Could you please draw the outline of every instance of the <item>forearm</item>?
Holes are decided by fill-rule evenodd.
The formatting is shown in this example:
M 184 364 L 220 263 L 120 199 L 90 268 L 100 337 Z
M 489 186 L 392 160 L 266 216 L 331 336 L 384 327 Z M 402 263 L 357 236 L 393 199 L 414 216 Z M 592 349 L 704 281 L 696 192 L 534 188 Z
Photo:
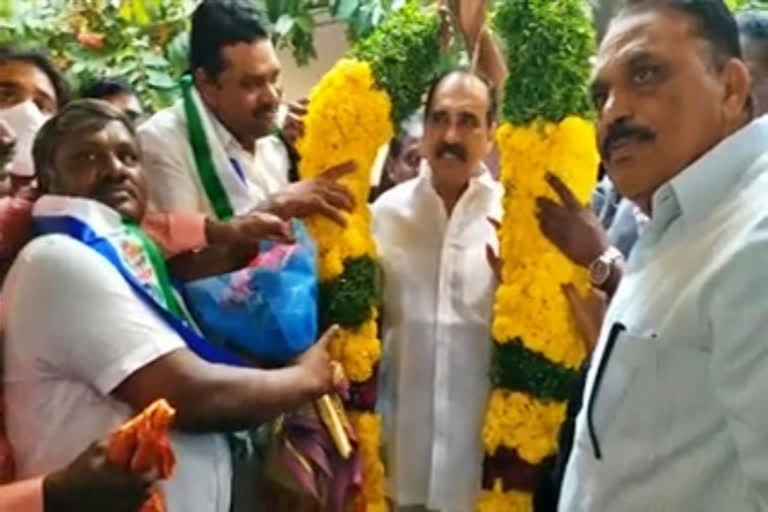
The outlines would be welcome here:
M 607 281 L 602 288 L 602 292 L 603 290 L 607 296 L 609 301 L 614 295 L 621 281 L 623 275 L 624 269 L 624 265 L 623 260 L 615 262 L 614 263 L 611 270 L 611 273 Z
M 242 430 L 258 426 L 319 397 L 300 369 L 296 367 L 274 370 L 239 369 L 212 364 L 213 368 L 204 383 L 183 388 L 177 400 L 178 425 L 180 429 L 192 432 L 224 432 Z
M 4 510 L 19 512 L 43 512 L 43 479 L 33 479 L 0 486 L 0 510 Z
M 166 355 L 136 371 L 121 383 L 113 392 L 116 398 L 131 405 L 134 410 L 141 411 L 157 399 L 164 398 L 177 410 L 177 424 L 180 429 L 193 432 L 228 432 L 255 427 L 285 412 L 293 410 L 299 406 L 318 397 L 322 386 L 298 365 L 276 370 L 265 370 L 213 364 L 203 361 L 189 350 L 181 349 Z
M 255 251 L 236 247 L 211 246 L 199 251 L 183 253 L 172 258 L 168 263 L 170 269 L 174 276 L 184 281 L 190 281 L 227 273 L 244 268 L 255 255 Z
M 508 73 L 503 54 L 490 29 L 486 28 L 480 32 L 479 39 L 477 43 L 477 70 L 491 80 L 497 90 L 497 95 L 501 98 L 503 94 L 502 90 Z M 473 47 L 470 51 L 475 51 Z

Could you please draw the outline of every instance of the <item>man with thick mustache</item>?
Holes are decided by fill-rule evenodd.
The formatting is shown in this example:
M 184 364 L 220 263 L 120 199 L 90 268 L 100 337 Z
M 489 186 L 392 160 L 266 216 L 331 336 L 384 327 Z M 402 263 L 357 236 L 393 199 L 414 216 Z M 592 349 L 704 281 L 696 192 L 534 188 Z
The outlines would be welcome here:
M 491 146 L 494 128 L 495 90 L 486 80 L 468 71 L 450 71 L 435 81 L 427 95 L 421 152 L 424 157 L 420 175 L 384 193 L 374 205 L 374 234 L 377 240 L 384 277 L 382 321 L 384 352 L 381 373 L 381 407 L 385 420 L 385 438 L 388 468 L 392 485 L 391 496 L 398 510 L 461 512 L 472 510 L 480 487 L 482 450 L 480 435 L 489 387 L 490 335 L 494 275 L 485 259 L 485 245 L 497 246 L 496 234 L 487 217 L 500 218 L 502 189 L 482 163 Z
M 598 52 L 592 91 L 597 113 L 598 138 L 605 168 L 621 194 L 641 207 L 650 219 L 633 250 L 606 315 L 587 377 L 581 410 L 577 418 L 573 450 L 566 469 L 559 506 L 562 512 L 663 510 L 678 511 L 768 511 L 768 415 L 763 403 L 768 384 L 768 297 L 765 292 L 768 282 L 768 202 L 768 119 L 754 119 L 749 74 L 741 56 L 737 24 L 722 0 L 631 0 L 612 21 Z

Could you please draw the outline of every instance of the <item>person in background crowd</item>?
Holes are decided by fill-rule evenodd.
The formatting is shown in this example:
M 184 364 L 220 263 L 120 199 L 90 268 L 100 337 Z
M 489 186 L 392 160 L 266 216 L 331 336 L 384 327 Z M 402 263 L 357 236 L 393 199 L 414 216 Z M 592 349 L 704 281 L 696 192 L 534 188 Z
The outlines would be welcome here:
M 632 0 L 613 19 L 598 52 L 591 91 L 597 114 L 598 141 L 604 166 L 622 196 L 636 203 L 650 219 L 632 250 L 625 273 L 614 295 L 592 358 L 558 508 L 568 512 L 653 509 L 670 510 L 754 511 L 768 508 L 768 415 L 762 406 L 768 383 L 768 348 L 763 334 L 768 328 L 768 274 L 764 263 L 768 257 L 768 157 L 768 120 L 754 117 L 748 68 L 741 57 L 737 24 L 722 0 Z
M 66 463 L 91 439 L 112 428 L 157 399 L 164 398 L 176 408 L 179 430 L 171 436 L 178 462 L 176 474 L 163 485 L 169 512 L 229 512 L 232 477 L 230 451 L 222 433 L 252 427 L 335 389 L 327 344 L 335 332 L 333 328 L 292 366 L 276 370 L 247 369 L 207 363 L 186 347 L 184 331 L 150 306 L 118 269 L 119 261 L 110 260 L 73 236 L 54 233 L 35 238 L 20 254 L 8 276 L 0 320 L 7 327 L 4 346 L 6 423 L 20 478 L 48 472 Z M 131 230 L 119 229 L 121 217 L 140 224 L 147 209 L 147 194 L 139 146 L 133 124 L 110 105 L 100 100 L 80 100 L 70 104 L 45 124 L 35 140 L 34 153 L 42 193 L 58 195 L 58 201 L 74 198 L 87 198 L 90 212 L 107 224 L 111 242 L 143 287 L 166 313 L 170 307 L 168 295 L 160 294 L 164 263 L 148 257 L 142 249 L 147 242 Z
M 150 475 L 139 475 L 121 468 L 109 462 L 104 443 L 93 443 L 62 470 L 52 472 L 45 476 L 0 486 L 0 510 L 11 512 L 100 512 L 108 510 L 112 512 L 138 512 L 148 497 L 152 481 Z
M 497 246 L 495 230 L 487 219 L 501 216 L 501 185 L 493 179 L 482 161 L 489 151 L 495 125 L 496 93 L 491 83 L 469 71 L 454 70 L 438 78 L 430 88 L 425 105 L 422 170 L 417 177 L 387 191 L 373 205 L 373 232 L 378 246 L 384 279 L 382 319 L 383 354 L 382 358 L 380 408 L 385 419 L 384 437 L 393 499 L 398 510 L 417 511 L 431 510 L 464 512 L 471 509 L 479 491 L 482 448 L 480 432 L 487 402 L 491 338 L 490 332 L 493 294 L 497 283 L 489 266 L 476 264 L 484 258 L 485 245 Z
M 101 99 L 110 103 L 115 106 L 129 118 L 132 122 L 137 123 L 141 122 L 145 114 L 143 106 L 141 101 L 133 89 L 127 81 L 120 77 L 111 77 L 90 82 L 80 92 L 80 98 L 86 98 Z
M 284 142 L 272 135 L 277 125 L 282 96 L 280 63 L 261 16 L 251 3 L 244 0 L 203 0 L 192 15 L 189 56 L 191 75 L 185 85 L 183 99 L 174 106 L 158 113 L 140 127 L 140 131 L 152 202 L 162 212 L 197 212 L 221 218 L 231 213 L 244 214 L 259 206 L 285 219 L 322 213 L 340 224 L 345 223 L 341 212 L 353 207 L 351 193 L 335 181 L 353 169 L 351 164 L 342 165 L 315 179 L 288 184 L 289 157 Z
M 423 132 L 423 112 L 418 112 L 402 123 L 399 133 L 390 144 L 386 162 L 380 183 L 377 188 L 374 199 L 393 187 L 418 175 L 421 159 L 420 149 Z
M 33 122 L 36 128 L 70 100 L 70 93 L 68 85 L 57 69 L 44 54 L 32 51 L 18 51 L 4 47 L 0 52 L 0 114 L 17 106 L 27 103 L 28 107 L 8 121 Z M 34 172 L 29 154 L 19 155 L 16 164 L 7 169 L 10 180 L 10 195 L 28 196 L 34 187 Z M 23 132 L 24 126 L 10 126 L 17 134 Z M 17 148 L 28 151 L 30 147 Z
M 743 56 L 752 77 L 752 89 L 755 102 L 756 114 L 762 115 L 768 112 L 768 12 L 755 10 L 749 10 L 739 14 L 737 20 L 739 27 Z

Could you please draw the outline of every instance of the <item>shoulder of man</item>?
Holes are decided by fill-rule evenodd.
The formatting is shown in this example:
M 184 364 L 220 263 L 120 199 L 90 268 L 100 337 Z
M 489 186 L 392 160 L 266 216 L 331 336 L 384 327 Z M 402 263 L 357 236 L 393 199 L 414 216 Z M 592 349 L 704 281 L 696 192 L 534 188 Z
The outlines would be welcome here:
M 36 237 L 24 247 L 17 257 L 14 267 L 19 267 L 24 270 L 37 271 L 44 267 L 54 267 L 59 270 L 93 267 L 93 261 L 101 261 L 102 257 L 83 243 L 69 236 L 62 234 L 49 234 Z
M 186 121 L 179 103 L 157 112 L 138 127 L 138 131 L 139 135 L 142 140 L 147 139 L 163 140 L 170 142 L 167 138 L 181 136 L 186 138 Z
M 408 206 L 412 203 L 412 199 L 415 194 L 420 178 L 417 177 L 394 186 L 379 196 L 371 206 L 374 215 L 381 213 L 394 212 L 401 210 L 404 206 Z

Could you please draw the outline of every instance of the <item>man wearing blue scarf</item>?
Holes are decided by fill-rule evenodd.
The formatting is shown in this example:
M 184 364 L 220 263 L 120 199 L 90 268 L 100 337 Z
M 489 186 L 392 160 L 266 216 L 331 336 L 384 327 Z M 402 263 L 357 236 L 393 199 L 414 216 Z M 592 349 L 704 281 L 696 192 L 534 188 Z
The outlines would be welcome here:
M 169 512 L 229 512 L 232 474 L 230 451 L 222 433 L 255 427 L 279 414 L 333 390 L 333 379 L 326 347 L 333 330 L 288 368 L 268 371 L 235 367 L 220 363 L 229 360 L 219 347 L 207 346 L 186 315 L 186 308 L 169 283 L 165 266 L 152 242 L 138 228 L 147 208 L 147 194 L 136 133 L 129 120 L 108 104 L 94 99 L 72 103 L 42 127 L 33 149 L 41 187 L 46 194 L 35 207 L 35 218 L 45 234 L 32 241 L 19 256 L 7 280 L 2 316 L 6 331 L 4 354 L 8 433 L 21 478 L 47 472 L 67 463 L 93 439 L 103 435 L 158 398 L 166 398 L 178 411 L 178 430 L 171 438 L 178 462 L 176 474 L 163 486 Z M 219 363 L 204 360 L 199 353 Z

